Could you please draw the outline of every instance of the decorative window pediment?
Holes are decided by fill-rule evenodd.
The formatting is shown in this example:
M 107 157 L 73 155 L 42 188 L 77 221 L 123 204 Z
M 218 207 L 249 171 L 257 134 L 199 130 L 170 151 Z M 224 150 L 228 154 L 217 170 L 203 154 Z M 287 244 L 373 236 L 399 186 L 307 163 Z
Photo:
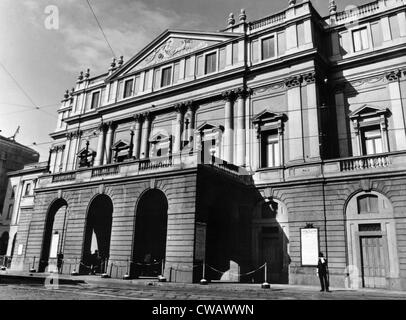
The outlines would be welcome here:
M 112 145 L 112 149 L 119 149 L 117 150 L 127 149 L 129 146 L 129 142 L 125 140 L 121 140 L 121 139 L 117 141 Z
M 224 128 L 222 125 L 218 125 L 207 122 L 203 122 L 195 131 L 197 133 L 202 133 L 206 134 L 209 133 L 213 133 L 224 132 Z
M 156 132 L 155 134 L 151 135 L 150 139 L 149 137 L 149 142 L 151 143 L 155 143 L 168 142 L 170 139 L 170 135 L 169 135 L 165 132 Z
M 254 123 L 264 123 L 275 122 L 280 121 L 278 120 L 285 121 L 286 119 L 286 115 L 284 114 L 278 113 L 274 113 L 266 109 L 254 117 L 252 121 Z
M 353 119 L 360 118 L 366 118 L 379 117 L 382 115 L 387 116 L 391 115 L 389 109 L 380 107 L 373 106 L 371 105 L 366 104 L 358 108 L 349 114 L 350 119 L 355 120 Z

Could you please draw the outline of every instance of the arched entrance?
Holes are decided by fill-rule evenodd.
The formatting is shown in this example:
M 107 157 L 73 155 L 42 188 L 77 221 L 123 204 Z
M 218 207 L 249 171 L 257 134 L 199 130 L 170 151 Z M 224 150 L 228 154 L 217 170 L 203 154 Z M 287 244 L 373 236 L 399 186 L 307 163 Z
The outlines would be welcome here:
M 399 266 L 396 241 L 396 227 L 394 219 L 393 208 L 390 200 L 382 194 L 374 191 L 368 192 L 360 192 L 351 197 L 348 202 L 346 208 L 346 221 L 348 252 L 348 268 L 354 271 L 350 273 L 346 280 L 346 286 L 353 288 L 365 287 L 368 288 L 388 288 L 395 289 L 400 286 L 399 279 Z
M 97 195 L 91 202 L 88 208 L 85 230 L 83 250 L 82 255 L 82 260 L 83 264 L 81 264 L 80 273 L 85 273 L 87 274 L 93 271 L 96 273 L 101 273 L 106 272 L 110 249 L 111 232 L 112 226 L 113 204 L 110 198 L 106 195 Z
M 56 261 L 58 252 L 63 252 L 64 240 L 66 231 L 67 209 L 67 202 L 63 199 L 58 199 L 52 203 L 48 210 L 45 226 L 42 248 L 38 272 L 45 272 L 48 266 L 48 271 L 53 271 L 53 269 L 56 269 Z
M 160 274 L 162 266 L 161 262 L 165 259 L 166 249 L 167 224 L 168 216 L 167 212 L 168 208 L 167 198 L 163 192 L 157 189 L 150 189 L 143 194 L 139 200 L 136 211 L 135 228 L 131 274 L 132 277 L 145 276 L 156 276 Z

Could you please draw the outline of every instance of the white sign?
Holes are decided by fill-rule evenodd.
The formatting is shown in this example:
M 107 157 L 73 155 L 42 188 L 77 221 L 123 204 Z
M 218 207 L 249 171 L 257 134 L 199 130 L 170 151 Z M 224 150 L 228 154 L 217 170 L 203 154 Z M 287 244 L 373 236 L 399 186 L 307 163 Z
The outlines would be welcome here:
M 318 262 L 319 247 L 318 238 L 318 228 L 302 228 L 301 231 L 301 264 L 304 266 L 317 266 Z
M 18 247 L 17 251 L 17 255 L 22 255 L 23 249 L 23 244 L 19 244 Z
M 49 257 L 51 258 L 55 258 L 57 257 L 59 240 L 59 234 L 54 234 L 52 235 L 50 251 Z

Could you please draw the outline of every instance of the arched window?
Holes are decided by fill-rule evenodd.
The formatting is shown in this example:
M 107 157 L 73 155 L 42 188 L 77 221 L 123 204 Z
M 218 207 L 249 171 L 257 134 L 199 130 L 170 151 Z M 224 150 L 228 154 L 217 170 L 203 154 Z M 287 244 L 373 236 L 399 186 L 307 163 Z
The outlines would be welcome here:
M 376 195 L 362 195 L 358 197 L 357 198 L 358 214 L 369 213 L 376 213 L 379 211 L 378 208 L 378 196 Z

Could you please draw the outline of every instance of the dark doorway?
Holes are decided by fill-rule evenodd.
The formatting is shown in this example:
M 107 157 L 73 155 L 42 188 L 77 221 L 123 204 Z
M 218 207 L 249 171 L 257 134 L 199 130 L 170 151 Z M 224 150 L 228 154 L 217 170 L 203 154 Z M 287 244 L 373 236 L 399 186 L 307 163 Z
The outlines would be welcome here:
M 94 273 L 103 273 L 107 271 L 108 260 L 109 256 L 112 224 L 113 204 L 110 198 L 105 195 L 97 195 L 91 202 L 89 206 L 86 221 L 84 241 L 80 273 L 85 274 Z
M 8 232 L 3 232 L 3 233 L 0 238 L 0 255 L 6 255 L 7 251 L 8 243 L 9 240 L 9 236 Z
M 63 199 L 58 199 L 52 203 L 48 211 L 45 226 L 42 248 L 40 261 L 39 265 L 38 272 L 44 272 L 49 264 L 50 258 L 55 259 L 57 252 L 63 250 L 62 246 L 63 242 L 63 238 L 65 233 L 65 229 L 67 206 L 67 202 Z
M 161 272 L 162 264 L 165 258 L 166 248 L 167 224 L 168 216 L 167 212 L 168 208 L 168 203 L 165 194 L 161 191 L 157 189 L 152 189 L 145 192 L 141 197 L 138 203 L 136 211 L 135 228 L 133 252 L 133 261 L 131 269 L 131 277 L 147 276 L 152 277 L 158 276 Z

